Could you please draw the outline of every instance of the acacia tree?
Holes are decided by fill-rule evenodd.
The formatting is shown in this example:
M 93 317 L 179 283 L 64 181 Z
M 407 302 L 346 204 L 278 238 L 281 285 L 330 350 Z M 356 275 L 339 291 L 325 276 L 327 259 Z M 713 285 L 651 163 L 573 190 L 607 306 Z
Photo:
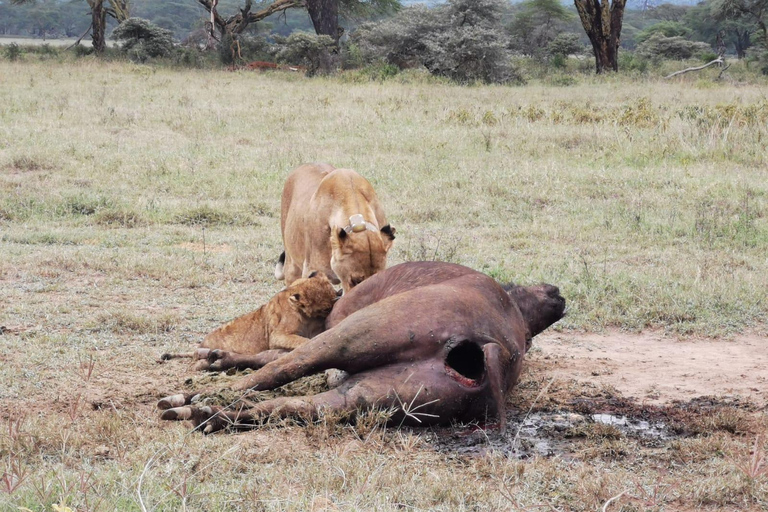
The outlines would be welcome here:
M 600 74 L 606 71 L 618 71 L 618 53 L 624 10 L 627 0 L 573 0 L 583 26 L 592 45 L 596 61 L 596 73 Z
M 765 49 L 768 49 L 768 0 L 720 0 L 713 3 L 712 12 L 716 19 L 721 20 L 729 20 L 739 22 L 750 22 L 757 25 L 757 42 L 761 44 Z
M 129 0 L 85 0 L 89 6 L 91 18 L 91 25 L 78 40 L 78 43 L 90 30 L 92 34 L 92 45 L 95 53 L 102 54 L 106 46 L 106 38 L 105 34 L 107 21 L 107 15 L 121 22 L 128 18 L 129 14 L 128 3 Z M 12 4 L 17 5 L 34 4 L 36 0 L 11 0 Z
M 519 4 L 517 14 L 508 28 L 515 48 L 526 54 L 541 57 L 546 53 L 547 47 L 562 31 L 564 22 L 572 20 L 573 14 L 561 4 L 559 0 L 525 0 Z
M 276 0 L 259 11 L 252 12 L 253 0 L 246 0 L 241 8 L 235 14 L 225 17 L 220 14 L 217 9 L 219 0 L 196 0 L 211 14 L 210 29 L 212 35 L 214 28 L 218 31 L 221 38 L 227 35 L 235 38 L 240 34 L 251 24 L 259 21 L 273 14 L 296 8 L 307 10 L 317 35 L 327 35 L 337 43 L 341 34 L 339 27 L 339 16 L 353 18 L 378 13 L 396 11 L 400 6 L 399 0 Z

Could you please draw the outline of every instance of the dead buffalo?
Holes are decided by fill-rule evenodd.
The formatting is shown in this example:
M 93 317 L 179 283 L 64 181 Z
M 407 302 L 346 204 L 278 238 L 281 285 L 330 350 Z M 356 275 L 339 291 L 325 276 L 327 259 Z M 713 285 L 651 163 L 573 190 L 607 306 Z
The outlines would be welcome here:
M 491 414 L 504 419 L 505 394 L 517 383 L 525 354 L 533 337 L 564 316 L 565 302 L 556 287 L 545 284 L 527 287 L 501 285 L 488 276 L 463 266 L 439 262 L 411 262 L 398 265 L 374 275 L 353 289 L 337 302 L 326 322 L 327 330 L 293 351 L 266 365 L 235 384 L 237 390 L 268 390 L 333 367 L 348 372 L 351 376 L 337 388 L 312 396 L 278 398 L 261 402 L 246 410 L 189 405 L 194 394 L 177 395 L 161 400 L 162 418 L 168 420 L 190 420 L 206 433 L 228 428 L 249 428 L 259 424 L 268 416 L 315 418 L 322 409 L 353 415 L 356 411 L 376 407 L 395 410 L 390 423 L 412 425 L 446 424 L 455 421 L 483 420 Z

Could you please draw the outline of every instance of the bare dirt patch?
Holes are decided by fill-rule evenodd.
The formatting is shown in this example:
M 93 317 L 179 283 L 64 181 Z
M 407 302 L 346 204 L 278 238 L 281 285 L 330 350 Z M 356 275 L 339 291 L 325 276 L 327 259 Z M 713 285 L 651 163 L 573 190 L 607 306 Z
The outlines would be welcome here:
M 715 339 L 679 340 L 651 332 L 636 334 L 615 332 L 608 334 L 553 333 L 539 336 L 530 357 L 531 362 L 542 362 L 548 374 L 557 379 L 571 379 L 614 388 L 625 397 L 630 397 L 647 404 L 659 405 L 706 396 L 737 397 L 748 400 L 759 406 L 765 406 L 768 401 L 768 339 L 754 335 L 738 335 L 729 340 Z

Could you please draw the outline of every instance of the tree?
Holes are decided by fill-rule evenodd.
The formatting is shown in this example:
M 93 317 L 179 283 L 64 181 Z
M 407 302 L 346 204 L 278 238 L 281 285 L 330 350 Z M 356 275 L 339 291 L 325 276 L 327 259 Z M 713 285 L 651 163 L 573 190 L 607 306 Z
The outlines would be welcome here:
M 643 43 L 655 34 L 659 34 L 665 37 L 681 37 L 686 38 L 690 36 L 692 31 L 680 22 L 672 21 L 661 21 L 650 26 L 639 32 L 635 37 L 636 43 Z
M 768 0 L 716 0 L 712 6 L 712 13 L 717 20 L 744 21 L 757 24 L 758 42 L 768 51 Z
M 702 42 L 697 42 L 691 41 L 681 36 L 667 36 L 660 32 L 656 32 L 639 44 L 636 51 L 638 55 L 649 58 L 662 58 L 674 60 L 681 60 L 711 52 L 712 48 L 709 44 Z
M 547 47 L 563 29 L 562 24 L 573 19 L 573 14 L 565 8 L 559 0 L 526 0 L 519 5 L 519 10 L 509 27 L 509 31 L 516 49 L 528 55 L 541 56 L 545 53 Z
M 253 0 L 246 0 L 243 6 L 235 14 L 224 17 L 217 11 L 219 0 L 196 0 L 211 14 L 210 30 L 212 34 L 214 28 L 218 30 L 221 37 L 229 34 L 234 40 L 251 24 L 262 20 L 270 15 L 292 9 L 306 8 L 317 35 L 327 35 L 338 43 L 341 32 L 339 28 L 339 16 L 356 17 L 370 14 L 396 11 L 400 6 L 399 0 L 276 0 L 259 11 L 253 12 Z
M 618 53 L 624 10 L 627 0 L 574 0 L 575 5 L 584 29 L 592 45 L 596 63 L 596 73 L 600 74 L 606 71 L 618 71 Z

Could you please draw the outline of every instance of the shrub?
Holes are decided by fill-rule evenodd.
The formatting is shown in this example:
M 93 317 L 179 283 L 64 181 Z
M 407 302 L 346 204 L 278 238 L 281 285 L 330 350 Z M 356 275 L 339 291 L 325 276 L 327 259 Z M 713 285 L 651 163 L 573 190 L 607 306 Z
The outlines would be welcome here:
M 660 21 L 641 31 L 635 36 L 635 39 L 638 44 L 643 43 L 653 36 L 658 34 L 667 37 L 682 37 L 684 38 L 690 36 L 691 30 L 681 23 L 676 21 Z
M 557 56 L 566 57 L 570 55 L 581 55 L 584 51 L 584 46 L 580 43 L 578 35 L 573 33 L 560 33 L 547 45 L 547 53 L 551 56 Z
M 20 47 L 17 43 L 10 43 L 5 49 L 6 58 L 11 61 L 15 61 L 19 59 L 22 55 L 22 51 Z
M 340 58 L 334 52 L 336 48 L 335 41 L 328 35 L 317 35 L 304 32 L 295 32 L 286 38 L 281 36 L 274 36 L 275 44 L 273 52 L 278 61 L 306 67 L 308 76 L 312 76 L 320 71 L 329 72 L 337 67 L 335 62 Z
M 150 58 L 170 56 L 174 50 L 175 44 L 172 31 L 157 26 L 145 19 L 132 17 L 125 20 L 113 31 L 112 38 L 123 42 L 120 50 L 129 55 L 132 60 L 139 62 L 144 62 Z
M 92 47 L 88 47 L 78 44 L 73 47 L 73 51 L 76 57 L 81 58 L 79 57 L 84 57 L 92 54 L 93 53 L 93 49 Z
M 620 52 L 618 57 L 619 65 L 619 69 L 627 71 L 636 71 L 642 73 L 647 72 L 649 64 L 648 59 L 634 52 L 626 51 Z
M 654 59 L 662 58 L 669 59 L 681 60 L 690 58 L 706 52 L 711 52 L 711 48 L 709 44 L 701 42 L 695 42 L 687 40 L 680 36 L 668 37 L 657 33 L 651 36 L 637 47 L 636 53 L 641 56 Z

